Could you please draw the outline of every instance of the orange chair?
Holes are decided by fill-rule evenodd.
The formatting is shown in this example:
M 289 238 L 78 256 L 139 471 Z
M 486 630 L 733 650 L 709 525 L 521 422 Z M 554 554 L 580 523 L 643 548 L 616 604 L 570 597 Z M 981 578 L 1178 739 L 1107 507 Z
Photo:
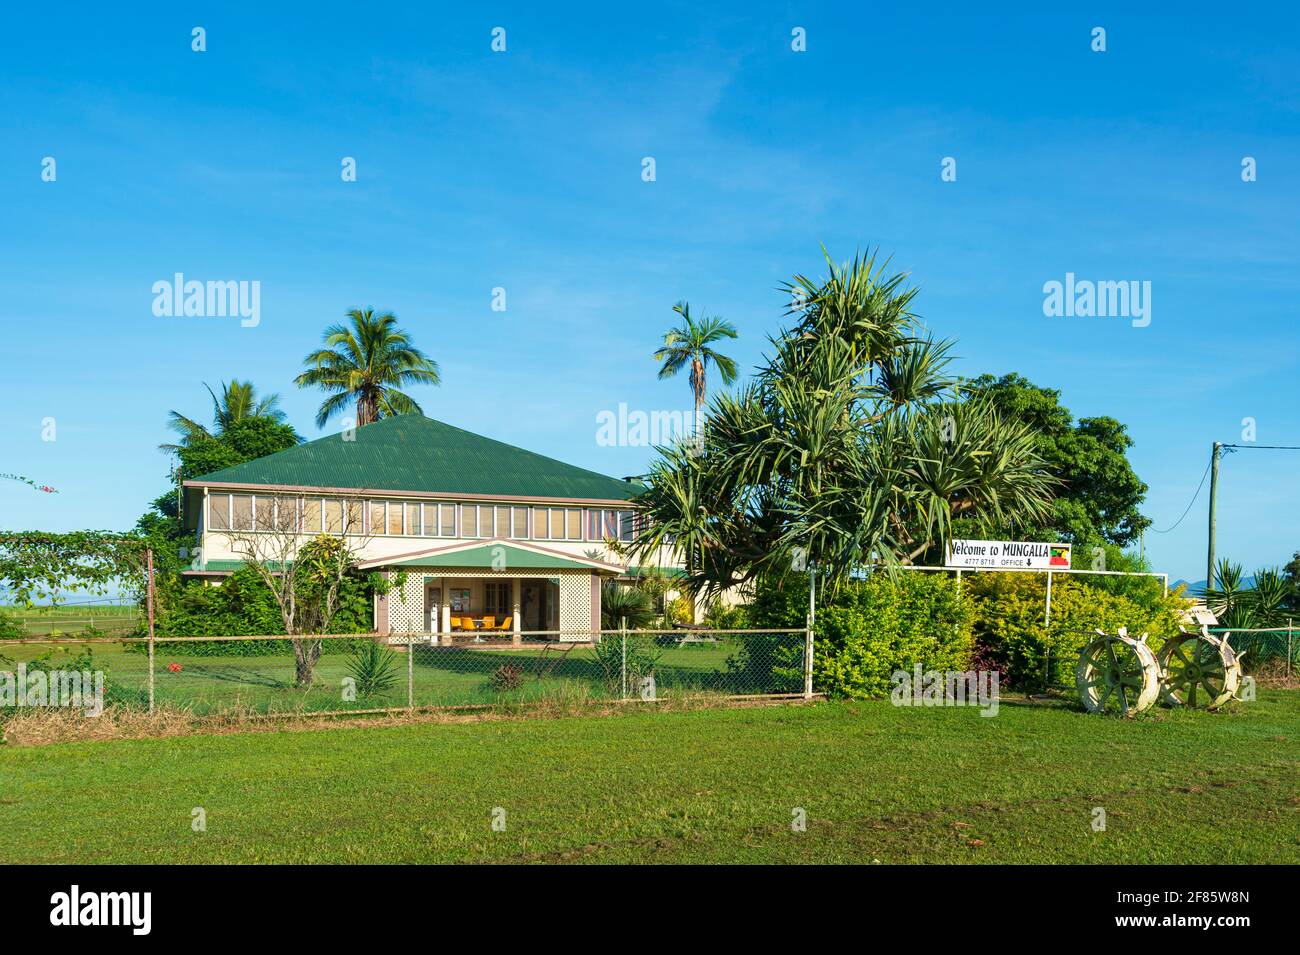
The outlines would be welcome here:
M 513 617 L 511 616 L 506 616 L 500 623 L 496 625 L 495 629 L 501 631 L 507 631 L 512 629 Z
M 482 630 L 490 630 L 495 629 L 495 616 L 483 616 L 480 626 Z
M 457 616 L 452 616 L 449 620 L 449 625 L 452 630 L 461 629 L 461 618 Z

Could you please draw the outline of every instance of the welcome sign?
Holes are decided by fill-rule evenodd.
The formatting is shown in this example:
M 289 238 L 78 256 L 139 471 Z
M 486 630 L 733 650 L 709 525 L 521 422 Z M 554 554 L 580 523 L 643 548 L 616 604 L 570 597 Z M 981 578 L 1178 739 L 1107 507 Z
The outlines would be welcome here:
M 957 539 L 951 542 L 946 563 L 948 567 L 967 568 L 1069 569 L 1071 565 L 1071 544 Z

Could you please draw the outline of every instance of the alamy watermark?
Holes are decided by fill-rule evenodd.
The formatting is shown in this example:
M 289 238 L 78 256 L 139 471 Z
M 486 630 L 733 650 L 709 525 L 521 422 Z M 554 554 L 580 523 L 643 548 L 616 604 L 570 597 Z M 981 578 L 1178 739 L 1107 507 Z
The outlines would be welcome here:
M 93 926 L 118 926 L 131 928 L 133 936 L 150 935 L 152 896 L 150 891 L 97 892 L 81 890 L 80 885 L 72 884 L 68 892 L 56 892 L 50 896 L 51 911 L 49 917 L 50 925 L 58 927 Z
M 1124 280 L 1108 281 L 1077 280 L 1074 272 L 1066 272 L 1065 281 L 1050 280 L 1044 283 L 1042 290 L 1044 294 L 1043 313 L 1049 317 L 1100 317 L 1130 318 L 1132 327 L 1141 328 L 1149 326 L 1151 319 L 1151 281 Z
M 996 716 L 999 704 L 999 673 L 989 670 L 951 671 L 924 670 L 918 662 L 911 671 L 897 670 L 890 675 L 894 686 L 889 697 L 894 706 L 969 706 L 981 708 L 980 716 L 989 717 Z
M 153 283 L 153 314 L 158 317 L 240 317 L 242 327 L 255 327 L 260 324 L 260 280 L 199 281 L 185 279 L 183 273 L 177 272 L 171 281 L 161 280 Z
M 28 669 L 26 663 L 18 663 L 16 671 L 0 670 L 0 707 L 15 707 L 46 708 L 50 707 L 83 708 L 86 716 L 97 717 L 102 714 L 104 707 L 104 672 L 98 671 Z
M 694 411 L 662 410 L 647 411 L 629 408 L 626 402 L 619 404 L 617 410 L 601 410 L 596 415 L 596 444 L 601 447 L 641 447 L 664 446 L 677 442 L 690 446 L 698 446 L 698 430 L 695 426 Z

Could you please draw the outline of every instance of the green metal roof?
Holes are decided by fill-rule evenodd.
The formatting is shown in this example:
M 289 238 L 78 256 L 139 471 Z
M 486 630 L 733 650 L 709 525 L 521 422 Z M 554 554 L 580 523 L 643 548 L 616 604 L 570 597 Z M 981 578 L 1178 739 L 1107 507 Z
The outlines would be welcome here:
M 228 571 L 232 572 L 241 569 L 244 565 L 244 561 L 240 560 L 234 560 L 218 559 L 205 562 L 202 569 L 208 572 L 224 572 Z
M 498 567 L 506 574 L 511 570 L 534 569 L 574 569 L 589 570 L 596 569 L 589 563 L 537 552 L 498 543 L 443 553 L 437 553 L 410 559 L 387 562 L 390 566 L 405 567 L 431 567 L 487 569 Z M 368 563 L 378 563 L 377 559 Z
M 344 440 L 342 435 L 329 436 L 185 482 L 190 486 L 218 483 L 478 495 L 556 499 L 627 500 L 640 491 L 641 485 L 589 471 L 418 415 L 390 417 L 355 430 L 354 440 Z
M 668 567 L 630 565 L 627 567 L 626 576 L 633 576 L 659 574 L 676 578 L 685 579 L 690 576 L 684 569 Z

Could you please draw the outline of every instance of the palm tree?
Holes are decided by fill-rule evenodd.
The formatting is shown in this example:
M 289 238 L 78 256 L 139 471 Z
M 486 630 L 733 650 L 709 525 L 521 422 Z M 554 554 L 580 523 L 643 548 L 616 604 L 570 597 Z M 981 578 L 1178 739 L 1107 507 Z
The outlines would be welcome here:
M 253 418 L 265 418 L 280 424 L 285 420 L 285 412 L 279 408 L 279 394 L 271 394 L 259 398 L 252 383 L 233 379 L 228 383 L 222 383 L 220 399 L 209 385 L 203 383 L 213 401 L 213 430 L 199 422 L 174 410 L 169 412 L 168 426 L 181 436 L 178 444 L 163 443 L 159 448 L 164 451 L 176 452 L 203 439 L 221 435 L 236 421 Z
M 355 398 L 357 427 L 364 426 L 387 416 L 423 413 L 417 402 L 397 387 L 409 384 L 440 385 L 439 365 L 413 346 L 408 333 L 396 327 L 397 318 L 391 313 L 375 314 L 373 309 L 352 309 L 345 314 L 349 324 L 330 325 L 323 334 L 324 347 L 307 355 L 303 362 L 309 367 L 294 380 L 299 387 L 318 387 L 334 393 L 321 404 L 315 422 L 319 428 Z
M 724 383 L 729 385 L 736 380 L 736 366 L 734 360 L 708 347 L 724 338 L 737 339 L 737 331 L 734 325 L 717 317 L 703 317 L 697 321 L 691 316 L 688 303 L 682 300 L 672 309 L 682 317 L 683 323 L 665 333 L 663 345 L 654 355 L 654 359 L 662 363 L 658 373 L 660 380 L 672 377 L 689 364 L 689 383 L 693 393 L 695 405 L 695 425 L 698 433 L 706 391 L 706 370 L 710 362 L 716 366 Z

